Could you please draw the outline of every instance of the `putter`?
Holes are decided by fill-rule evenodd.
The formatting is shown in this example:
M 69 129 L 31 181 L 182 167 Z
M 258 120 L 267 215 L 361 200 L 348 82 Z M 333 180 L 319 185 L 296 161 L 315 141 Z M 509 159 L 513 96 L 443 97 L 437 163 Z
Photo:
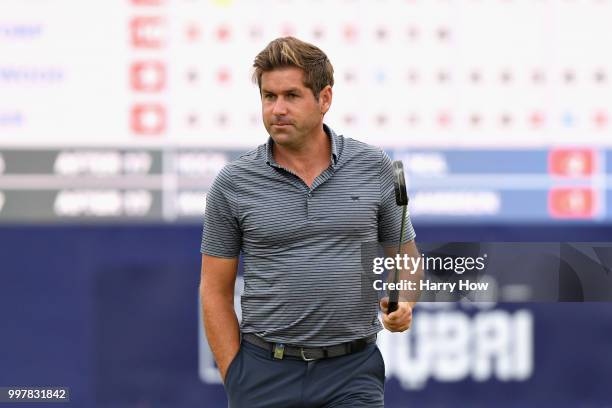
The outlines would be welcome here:
M 401 226 L 397 253 L 400 254 L 402 241 L 403 239 L 407 206 L 409 200 L 408 197 L 402 161 L 397 160 L 392 163 L 394 172 L 394 187 L 396 200 L 396 204 L 402 207 L 402 213 Z M 396 311 L 398 307 L 399 291 L 395 289 L 389 292 L 388 313 L 389 314 Z M 399 279 L 399 272 L 396 266 L 394 272 L 393 283 L 398 283 Z

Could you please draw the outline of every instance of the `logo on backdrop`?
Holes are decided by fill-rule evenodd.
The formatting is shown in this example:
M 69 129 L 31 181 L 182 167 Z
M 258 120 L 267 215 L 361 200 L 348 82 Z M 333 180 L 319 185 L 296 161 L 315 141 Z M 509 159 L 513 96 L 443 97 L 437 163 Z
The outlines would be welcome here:
M 460 382 L 466 380 L 483 382 L 495 379 L 502 382 L 525 381 L 531 377 L 534 369 L 534 337 L 532 312 L 526 309 L 512 311 L 496 308 L 494 303 L 447 302 L 420 303 L 415 310 L 414 323 L 410 330 L 400 335 L 396 335 L 385 330 L 379 333 L 378 343 L 385 360 L 387 379 L 397 379 L 405 390 L 417 390 L 425 388 L 429 380 L 447 383 Z

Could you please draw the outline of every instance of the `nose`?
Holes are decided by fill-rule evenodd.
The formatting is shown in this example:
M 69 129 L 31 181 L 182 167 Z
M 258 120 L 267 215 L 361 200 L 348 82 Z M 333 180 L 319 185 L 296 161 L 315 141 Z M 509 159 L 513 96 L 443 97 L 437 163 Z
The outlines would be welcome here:
M 287 106 L 283 99 L 284 98 L 277 98 L 272 108 L 272 112 L 274 115 L 281 116 L 285 115 L 287 112 Z

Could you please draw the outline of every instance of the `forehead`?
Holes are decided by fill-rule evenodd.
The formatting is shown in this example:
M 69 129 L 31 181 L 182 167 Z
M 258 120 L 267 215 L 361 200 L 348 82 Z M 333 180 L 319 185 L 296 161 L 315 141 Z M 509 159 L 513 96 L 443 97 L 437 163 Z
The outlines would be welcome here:
M 292 67 L 286 67 L 284 68 L 279 68 L 263 73 L 261 77 L 261 85 L 262 91 L 281 92 L 291 89 L 305 89 L 304 83 L 304 72 L 300 68 Z

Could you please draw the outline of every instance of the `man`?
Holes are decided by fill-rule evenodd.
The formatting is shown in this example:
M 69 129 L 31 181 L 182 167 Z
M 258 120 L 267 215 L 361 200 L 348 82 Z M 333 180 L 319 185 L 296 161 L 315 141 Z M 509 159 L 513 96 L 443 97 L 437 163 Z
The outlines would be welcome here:
M 377 316 L 378 298 L 362 294 L 361 247 L 366 242 L 398 242 L 402 209 L 395 204 L 391 161 L 381 149 L 338 135 L 322 122 L 332 102 L 333 68 L 326 55 L 316 47 L 292 37 L 273 40 L 254 60 L 254 78 L 260 90 L 263 121 L 270 137 L 267 143 L 244 155 L 221 170 L 208 194 L 202 243 L 202 275 L 200 288 L 206 334 L 227 391 L 230 408 L 283 407 L 383 407 L 384 363 L 375 343 L 376 333 L 382 329 Z M 389 331 L 406 331 L 411 324 L 413 302 L 401 302 L 397 311 L 386 315 L 387 298 L 379 304 L 384 313 L 383 324 Z M 243 257 L 245 289 L 242 298 L 242 320 L 239 326 L 233 306 L 234 284 L 241 252 Z M 418 256 L 411 224 L 408 218 L 403 251 L 411 256 Z

